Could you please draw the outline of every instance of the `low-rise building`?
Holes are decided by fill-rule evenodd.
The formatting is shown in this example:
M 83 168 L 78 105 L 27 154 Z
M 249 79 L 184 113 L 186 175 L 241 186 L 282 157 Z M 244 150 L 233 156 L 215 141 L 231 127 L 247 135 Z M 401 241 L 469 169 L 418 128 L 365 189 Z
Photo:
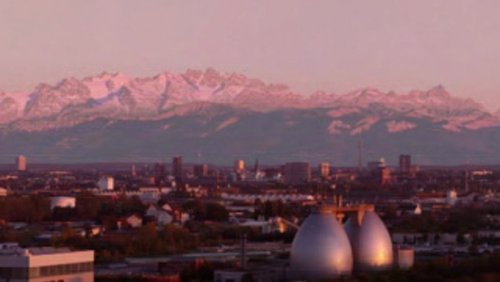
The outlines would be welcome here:
M 56 197 L 52 197 L 51 200 L 51 210 L 53 210 L 56 208 L 75 208 L 76 206 L 76 198 L 74 197 L 62 196 L 58 196 Z
M 146 217 L 154 218 L 154 219 L 158 225 L 164 225 L 168 224 L 173 223 L 174 219 L 174 217 L 168 212 L 154 205 L 150 205 L 146 212 Z
M 94 251 L 74 251 L 64 248 L 54 248 L 50 247 L 34 248 L 22 248 L 16 243 L 4 243 L 0 245 L 0 281 L 21 282 L 69 281 L 90 282 L 94 282 Z
M 138 228 L 142 226 L 143 225 L 143 221 L 142 217 L 136 214 L 132 214 L 132 215 L 127 216 L 119 220 L 118 223 L 119 228 L 129 227 L 130 228 Z
M 8 190 L 6 188 L 0 187 L 0 197 L 4 197 L 8 195 Z

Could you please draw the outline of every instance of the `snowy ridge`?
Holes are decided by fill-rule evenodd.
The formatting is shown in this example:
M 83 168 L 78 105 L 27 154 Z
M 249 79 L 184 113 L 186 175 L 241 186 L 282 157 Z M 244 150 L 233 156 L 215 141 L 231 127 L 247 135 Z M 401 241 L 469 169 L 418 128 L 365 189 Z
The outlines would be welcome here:
M 455 132 L 500 126 L 499 113 L 492 113 L 473 100 L 454 97 L 440 85 L 427 91 L 412 91 L 405 94 L 385 93 L 373 88 L 360 89 L 342 95 L 324 92 L 318 92 L 308 96 L 295 93 L 283 84 L 270 84 L 235 73 L 223 73 L 210 68 L 206 70 L 189 70 L 182 74 L 162 73 L 152 77 L 131 77 L 121 73 L 104 73 L 79 80 L 74 78 L 64 79 L 55 85 L 40 84 L 30 93 L 0 93 L 0 128 L 16 131 L 40 131 L 57 128 L 69 127 L 101 118 L 113 120 L 153 120 L 195 114 L 199 114 L 201 109 L 210 114 L 210 106 L 223 105 L 236 109 L 235 114 L 245 111 L 268 113 L 273 111 L 311 109 L 325 109 L 331 119 L 330 125 L 327 130 L 331 134 L 347 133 L 354 135 L 367 131 L 378 123 L 384 124 L 388 133 L 395 133 L 411 130 L 419 126 L 412 120 L 423 119 L 440 124 L 444 130 Z M 219 131 L 239 121 L 238 116 L 233 116 L 220 125 Z

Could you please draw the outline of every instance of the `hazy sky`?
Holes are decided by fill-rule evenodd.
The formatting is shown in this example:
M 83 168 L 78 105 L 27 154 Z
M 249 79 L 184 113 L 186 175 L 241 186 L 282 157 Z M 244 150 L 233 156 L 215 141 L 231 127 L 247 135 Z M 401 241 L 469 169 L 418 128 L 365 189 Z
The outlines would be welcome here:
M 291 86 L 294 90 L 308 94 L 316 90 L 325 90 L 340 93 L 367 86 L 388 90 L 405 91 L 412 89 L 425 89 L 441 84 L 456 95 L 473 97 L 493 108 L 500 108 L 500 0 L 421 0 L 417 1 L 389 0 L 366 1 L 274 0 L 247 1 L 227 0 L 211 1 L 97 0 L 31 0 L 0 0 L 0 91 L 29 90 L 40 81 L 53 83 L 64 77 L 71 76 L 82 77 L 104 71 L 119 71 L 134 75 L 152 75 L 165 70 L 181 72 L 189 68 L 215 67 L 220 70 L 241 72 L 270 82 L 282 82 Z

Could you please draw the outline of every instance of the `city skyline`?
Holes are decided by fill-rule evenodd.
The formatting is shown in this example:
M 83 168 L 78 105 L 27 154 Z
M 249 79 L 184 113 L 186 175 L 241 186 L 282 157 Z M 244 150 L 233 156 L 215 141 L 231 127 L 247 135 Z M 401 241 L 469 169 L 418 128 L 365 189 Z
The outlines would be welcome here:
M 0 0 L 0 151 L 0 281 L 60 281 L 100 282 L 203 281 L 230 282 L 259 281 L 500 281 L 500 51 L 500 0 L 345 1 L 341 0 L 214 0 L 210 1 L 188 0 Z

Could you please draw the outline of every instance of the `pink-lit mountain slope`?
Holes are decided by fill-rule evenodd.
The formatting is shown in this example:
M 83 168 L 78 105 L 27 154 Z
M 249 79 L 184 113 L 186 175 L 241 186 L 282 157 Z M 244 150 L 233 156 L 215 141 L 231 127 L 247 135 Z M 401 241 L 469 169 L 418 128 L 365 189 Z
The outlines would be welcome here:
M 357 158 L 356 147 L 358 140 L 363 139 L 367 159 L 400 154 L 404 152 L 418 155 L 421 162 L 434 163 L 479 162 L 486 163 L 500 162 L 500 114 L 490 112 L 473 100 L 454 97 L 441 86 L 426 90 L 400 94 L 367 88 L 343 94 L 319 92 L 308 95 L 297 94 L 282 84 L 270 84 L 238 74 L 221 73 L 213 69 L 203 71 L 190 70 L 182 74 L 162 73 L 152 77 L 138 78 L 119 73 L 114 74 L 106 73 L 82 79 L 67 78 L 54 85 L 40 84 L 31 93 L 0 93 L 0 160 L 10 161 L 9 156 L 20 153 L 41 157 L 39 161 L 75 161 L 156 159 L 159 155 L 182 154 L 188 157 L 204 154 L 207 161 L 225 162 L 237 156 L 260 156 L 261 160 L 278 161 L 303 159 L 316 161 L 332 159 L 339 163 L 354 164 Z
M 450 131 L 457 131 L 495 126 L 500 124 L 499 115 L 487 111 L 484 107 L 470 99 L 463 99 L 451 96 L 443 87 L 439 86 L 426 91 L 413 91 L 406 94 L 386 93 L 373 89 L 362 89 L 341 95 L 330 93 L 318 92 L 308 96 L 295 93 L 286 86 L 279 84 L 270 84 L 238 74 L 220 73 L 213 69 L 203 71 L 189 70 L 182 74 L 161 73 L 153 77 L 142 78 L 132 77 L 119 73 L 112 74 L 106 73 L 80 80 L 73 78 L 64 79 L 55 85 L 40 84 L 30 93 L 0 93 L 0 125 L 16 130 L 29 131 L 72 126 L 100 118 L 115 120 L 152 120 L 179 115 L 187 115 L 191 112 L 188 105 L 197 103 L 221 104 L 240 109 L 259 112 L 267 112 L 285 109 L 306 109 L 323 108 L 330 109 L 331 125 L 328 130 L 333 134 L 342 131 L 348 131 L 353 134 L 366 130 L 382 119 L 397 115 L 399 119 L 388 121 L 386 125 L 389 132 L 409 130 L 417 126 L 403 118 L 424 118 L 437 123 L 441 123 L 443 128 Z M 364 117 L 355 124 L 347 124 L 341 118 L 355 113 L 365 113 Z

